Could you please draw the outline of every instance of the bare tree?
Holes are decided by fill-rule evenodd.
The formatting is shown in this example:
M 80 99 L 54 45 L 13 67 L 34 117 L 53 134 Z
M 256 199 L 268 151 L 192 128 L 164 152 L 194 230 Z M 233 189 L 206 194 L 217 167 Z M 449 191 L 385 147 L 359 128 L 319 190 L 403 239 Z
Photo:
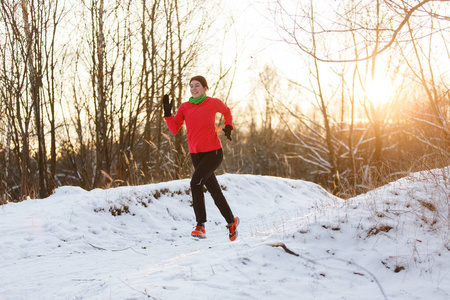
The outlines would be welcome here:
M 450 59 L 449 42 L 448 37 L 443 27 L 435 18 L 446 20 L 448 25 L 450 18 L 438 14 L 441 13 L 438 6 L 427 11 L 429 15 L 430 20 L 428 28 L 423 25 L 422 30 L 428 41 L 424 44 L 423 39 L 416 37 L 415 30 L 415 25 L 412 20 L 408 20 L 407 25 L 409 32 L 411 44 L 413 51 L 411 57 L 402 50 L 402 55 L 407 66 L 423 91 L 427 100 L 429 110 L 424 111 L 420 107 L 416 111 L 406 112 L 414 121 L 420 124 L 418 132 L 409 132 L 414 136 L 432 149 L 448 158 L 450 154 L 449 148 L 450 144 L 450 129 L 449 120 L 450 116 L 448 112 L 450 106 L 449 97 L 449 92 L 450 88 L 444 77 L 436 70 L 439 68 L 436 62 Z M 440 138 L 425 133 L 426 128 L 434 128 L 439 134 Z M 437 49 L 441 47 L 444 51 L 433 54 L 433 47 Z M 402 8 L 406 10 L 407 6 Z
M 157 86 L 158 82 L 157 77 L 157 49 L 158 49 L 156 28 L 160 1 L 152 1 L 150 8 L 147 5 L 147 0 L 142 0 L 141 32 L 142 52 L 142 73 L 140 81 L 139 96 L 145 102 L 145 125 L 143 137 L 144 145 L 142 159 L 143 172 L 145 176 L 150 177 L 150 173 L 151 164 L 149 163 L 152 150 L 154 144 L 151 131 L 154 115 L 155 99 L 157 103 Z M 159 130 L 158 137 L 158 143 L 156 155 L 156 177 L 160 172 L 160 163 L 161 157 L 159 152 L 160 146 L 161 135 Z M 157 122 L 161 124 L 160 112 L 156 114 L 159 118 Z M 151 25 L 147 31 L 147 23 Z
M 399 70 L 402 62 L 395 59 L 395 51 L 404 51 L 413 44 L 414 39 L 421 41 L 426 37 L 442 31 L 433 29 L 428 33 L 416 30 L 420 26 L 415 26 L 414 32 L 408 33 L 409 22 L 424 23 L 426 19 L 445 20 L 445 11 L 436 9 L 431 11 L 433 4 L 442 9 L 444 1 L 417 1 L 413 4 L 408 1 L 378 1 L 342 2 L 327 2 L 327 5 L 315 5 L 310 1 L 309 5 L 298 6 L 279 1 L 273 11 L 283 40 L 311 58 L 310 77 L 315 84 L 310 89 L 304 88 L 312 92 L 315 97 L 318 111 L 320 111 L 323 119 L 316 124 L 310 117 L 299 116 L 299 121 L 309 120 L 315 126 L 305 125 L 310 131 L 310 135 L 296 132 L 302 145 L 310 151 L 309 157 L 302 157 L 310 163 L 318 166 L 333 177 L 334 187 L 338 186 L 340 177 L 345 173 L 346 179 L 359 177 L 366 180 L 366 175 L 358 176 L 362 172 L 366 172 L 369 184 L 382 180 L 383 169 L 390 169 L 383 154 L 386 150 L 396 149 L 394 138 L 396 124 L 389 122 L 393 114 L 394 103 L 387 105 L 378 105 L 365 92 L 368 84 L 375 79 L 375 71 L 385 64 L 385 72 L 392 70 Z M 331 101 L 337 98 L 335 93 L 323 88 L 330 80 L 330 75 L 324 76 L 324 69 L 331 69 L 337 64 L 348 64 L 338 74 L 340 81 L 336 79 L 332 85 L 341 85 L 340 107 L 341 117 L 339 122 L 333 109 L 337 106 Z M 361 102 L 366 117 L 369 121 L 368 126 L 362 130 L 355 130 L 354 119 L 363 116 L 354 106 Z M 348 98 L 350 110 L 349 125 L 344 125 L 344 110 Z M 351 83 L 345 75 L 349 71 L 353 73 Z M 344 141 L 342 131 L 346 131 L 348 127 L 348 139 Z M 350 184 L 355 188 L 363 182 Z M 359 92 L 354 88 L 359 86 L 363 93 Z M 434 93 L 429 89 L 428 97 Z M 346 94 L 345 86 L 349 87 Z M 424 78 L 419 75 L 422 82 Z
M 47 118 L 49 116 L 51 136 L 51 152 L 52 162 L 56 160 L 54 129 L 55 131 L 54 98 L 53 94 L 55 82 L 53 74 L 55 65 L 54 61 L 55 47 L 54 40 L 57 28 L 62 12 L 58 8 L 58 0 L 51 1 L 2 1 L 1 8 L 2 15 L 7 33 L 7 41 L 4 55 L 3 76 L 6 90 L 3 96 L 7 100 L 9 127 L 13 132 L 15 147 L 18 151 L 16 156 L 21 158 L 21 187 L 20 198 L 34 193 L 42 197 L 48 196 L 53 187 L 48 173 L 47 162 L 47 149 L 45 131 Z M 32 166 L 31 150 L 33 144 L 37 145 L 36 155 L 37 167 Z M 55 164 L 52 164 L 51 173 L 55 175 Z M 34 182 L 35 175 L 38 180 Z
M 92 1 L 90 9 L 91 16 L 92 36 L 91 52 L 92 58 L 91 72 L 93 95 L 95 106 L 94 106 L 96 133 L 95 147 L 96 149 L 96 162 L 94 186 L 99 186 L 103 175 L 102 171 L 110 174 L 110 150 L 109 145 L 108 126 L 113 125 L 107 123 L 108 117 L 108 94 L 106 82 L 107 71 L 106 68 L 106 43 L 104 29 L 105 13 L 104 0 Z

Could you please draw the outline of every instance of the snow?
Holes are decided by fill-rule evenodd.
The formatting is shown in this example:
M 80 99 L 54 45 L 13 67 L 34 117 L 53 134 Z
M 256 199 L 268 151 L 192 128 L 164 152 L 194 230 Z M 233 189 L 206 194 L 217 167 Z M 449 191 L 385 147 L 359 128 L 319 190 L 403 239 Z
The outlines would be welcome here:
M 233 243 L 228 240 L 225 222 L 207 192 L 206 196 L 208 219 L 206 226 L 207 240 L 196 240 L 190 237 L 194 222 L 188 179 L 155 184 L 88 191 L 75 187 L 60 187 L 48 198 L 7 204 L 0 207 L 0 299 L 282 299 L 450 299 L 450 254 L 449 231 L 450 167 L 413 174 L 363 195 L 347 200 L 334 197 L 319 186 L 310 182 L 263 176 L 226 174 L 217 177 L 235 215 L 240 217 L 239 236 Z

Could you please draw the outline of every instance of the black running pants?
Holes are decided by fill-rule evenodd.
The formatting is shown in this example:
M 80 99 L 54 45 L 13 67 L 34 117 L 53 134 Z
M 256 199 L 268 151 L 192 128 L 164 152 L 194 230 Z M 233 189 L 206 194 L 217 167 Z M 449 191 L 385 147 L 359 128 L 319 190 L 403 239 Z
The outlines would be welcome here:
M 207 220 L 206 215 L 205 202 L 203 190 L 203 186 L 206 186 L 220 212 L 229 225 L 234 222 L 234 216 L 223 194 L 214 172 L 220 165 L 223 159 L 223 149 L 200 153 L 191 153 L 191 157 L 195 170 L 192 176 L 191 183 L 190 182 L 193 201 L 193 206 L 197 224 L 204 224 Z

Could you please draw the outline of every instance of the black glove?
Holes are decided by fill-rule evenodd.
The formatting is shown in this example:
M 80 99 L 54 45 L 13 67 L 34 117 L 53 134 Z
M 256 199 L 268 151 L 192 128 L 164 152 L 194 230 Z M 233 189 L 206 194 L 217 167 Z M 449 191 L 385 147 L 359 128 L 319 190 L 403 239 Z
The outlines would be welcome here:
M 221 129 L 224 131 L 226 137 L 231 141 L 232 141 L 231 134 L 232 129 L 233 131 L 233 127 L 230 125 L 226 125 L 225 128 Z
M 169 117 L 172 115 L 172 111 L 173 99 L 169 104 L 169 96 L 164 94 L 163 99 L 164 117 Z

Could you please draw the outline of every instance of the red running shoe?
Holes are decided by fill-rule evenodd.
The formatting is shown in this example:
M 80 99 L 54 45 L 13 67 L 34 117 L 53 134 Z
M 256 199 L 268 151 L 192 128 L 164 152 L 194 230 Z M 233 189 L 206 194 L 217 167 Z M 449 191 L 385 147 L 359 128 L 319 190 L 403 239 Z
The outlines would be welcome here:
M 206 239 L 206 234 L 204 226 L 196 226 L 196 228 L 192 231 L 191 236 L 194 237 L 202 239 Z
M 239 218 L 237 217 L 234 218 L 234 223 L 225 226 L 229 229 L 229 237 L 230 241 L 235 241 L 238 236 L 237 226 L 239 225 Z

